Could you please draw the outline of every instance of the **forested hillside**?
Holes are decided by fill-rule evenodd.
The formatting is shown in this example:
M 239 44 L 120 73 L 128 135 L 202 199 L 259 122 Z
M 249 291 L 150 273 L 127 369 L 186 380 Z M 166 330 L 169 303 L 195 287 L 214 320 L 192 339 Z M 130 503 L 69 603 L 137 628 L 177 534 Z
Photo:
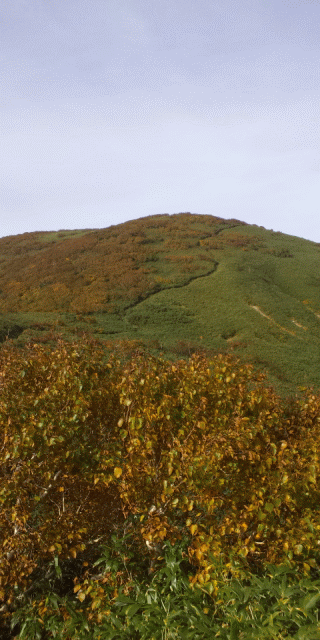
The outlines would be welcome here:
M 0 337 L 3 342 L 8 337 L 20 346 L 34 341 L 54 345 L 59 336 L 67 339 L 87 333 L 101 339 L 107 351 L 128 340 L 156 356 L 163 352 L 171 360 L 201 352 L 211 356 L 218 353 L 233 353 L 267 373 L 269 381 L 282 396 L 296 395 L 302 385 L 319 388 L 320 308 L 319 244 L 234 220 L 225 220 L 219 217 L 182 213 L 173 215 L 156 215 L 101 229 L 30 233 L 0 238 Z

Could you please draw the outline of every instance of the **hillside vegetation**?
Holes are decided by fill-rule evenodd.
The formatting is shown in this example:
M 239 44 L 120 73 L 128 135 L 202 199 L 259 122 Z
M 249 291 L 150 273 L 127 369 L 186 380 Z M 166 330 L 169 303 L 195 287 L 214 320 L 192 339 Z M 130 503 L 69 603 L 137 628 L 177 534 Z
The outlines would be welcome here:
M 31 233 L 0 238 L 0 640 L 212 640 L 320 640 L 320 518 L 319 471 L 320 373 L 319 360 L 320 286 L 318 244 L 233 220 L 184 213 L 143 218 L 105 229 Z
M 320 638 L 319 451 L 320 394 L 305 393 L 303 399 L 283 401 L 265 385 L 263 376 L 230 355 L 209 359 L 199 355 L 172 363 L 162 358 L 137 354 L 124 364 L 113 353 L 106 361 L 102 346 L 87 338 L 70 343 L 59 340 L 56 346 L 30 344 L 22 349 L 9 342 L 0 349 L 0 638 L 26 640 L 189 640 L 316 640 Z
M 234 220 L 226 220 L 212 216 L 182 213 L 173 215 L 156 215 L 97 230 L 92 229 L 71 231 L 29 233 L 0 238 L 0 339 L 12 338 L 19 346 L 31 342 L 48 342 L 53 345 L 59 336 L 67 339 L 85 332 L 100 338 L 109 350 L 123 341 L 133 341 L 154 355 L 164 353 L 168 358 L 187 357 L 198 351 L 211 356 L 217 353 L 233 353 L 267 373 L 269 381 L 282 396 L 294 395 L 301 386 L 320 386 L 319 350 L 320 346 L 320 248 L 319 244 Z

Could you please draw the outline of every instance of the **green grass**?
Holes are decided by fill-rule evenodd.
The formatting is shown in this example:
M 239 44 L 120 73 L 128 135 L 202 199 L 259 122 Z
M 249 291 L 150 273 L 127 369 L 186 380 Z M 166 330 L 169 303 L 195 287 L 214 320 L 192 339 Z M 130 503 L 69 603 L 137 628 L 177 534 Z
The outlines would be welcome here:
M 93 601 L 89 595 L 80 603 L 71 588 L 67 594 L 59 593 L 59 578 L 53 579 L 44 599 L 40 588 L 33 601 L 15 612 L 12 618 L 11 627 L 19 631 L 18 640 L 34 640 L 52 638 L 86 640 L 208 640 L 215 638 L 225 640 L 317 640 L 320 636 L 320 577 L 302 577 L 285 565 L 279 566 L 267 565 L 260 574 L 245 574 L 242 579 L 234 579 L 215 559 L 219 588 L 218 595 L 214 597 L 207 592 L 205 586 L 191 590 L 189 578 L 192 574 L 192 566 L 185 560 L 187 545 L 185 540 L 174 545 L 166 542 L 153 575 L 148 570 L 148 562 L 138 555 L 127 534 L 121 538 L 114 535 L 109 546 L 103 547 L 101 556 L 95 563 L 101 576 L 108 573 L 109 583 L 122 573 L 130 577 L 130 590 L 119 587 L 116 597 L 112 595 L 110 587 L 103 586 L 104 594 L 99 593 L 100 612 L 102 598 L 104 602 L 99 620 L 90 617 Z M 33 604 L 42 598 L 44 604 L 42 616 L 35 616 Z

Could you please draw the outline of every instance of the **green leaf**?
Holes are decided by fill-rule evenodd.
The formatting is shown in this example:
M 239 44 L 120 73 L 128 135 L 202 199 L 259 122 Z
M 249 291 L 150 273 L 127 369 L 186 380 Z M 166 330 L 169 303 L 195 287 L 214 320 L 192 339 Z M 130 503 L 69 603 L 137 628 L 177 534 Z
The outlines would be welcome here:
M 136 603 L 134 604 L 129 605 L 129 606 L 125 611 L 126 615 L 130 618 L 134 616 L 136 613 L 141 607 L 141 605 Z
M 320 598 L 320 593 L 317 593 L 312 595 L 308 594 L 301 600 L 300 600 L 299 604 L 304 610 L 308 611 L 313 608 Z

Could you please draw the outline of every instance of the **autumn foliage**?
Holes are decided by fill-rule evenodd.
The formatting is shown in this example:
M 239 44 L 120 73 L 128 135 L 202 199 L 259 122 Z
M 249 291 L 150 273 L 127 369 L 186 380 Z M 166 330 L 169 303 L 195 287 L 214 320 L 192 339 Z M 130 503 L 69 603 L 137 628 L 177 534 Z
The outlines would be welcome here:
M 246 566 L 257 570 L 267 562 L 287 564 L 306 574 L 318 567 L 320 528 L 319 494 L 320 396 L 308 391 L 303 399 L 284 403 L 263 384 L 264 377 L 230 356 L 218 356 L 210 361 L 199 355 L 174 363 L 143 354 L 137 354 L 124 364 L 113 354 L 105 362 L 102 347 L 87 338 L 72 344 L 60 341 L 54 350 L 31 344 L 22 351 L 7 342 L 0 351 L 0 604 L 5 612 L 15 606 L 16 590 L 29 591 L 37 574 L 55 561 L 57 566 L 65 559 L 80 559 L 87 572 L 74 579 L 76 596 L 83 602 L 91 591 L 97 595 L 91 607 L 98 613 L 104 605 L 104 586 L 93 579 L 92 550 L 107 541 L 115 530 L 121 529 L 129 516 L 134 515 L 137 523 L 134 535 L 142 557 L 158 558 L 161 564 L 161 547 L 166 541 L 189 540 L 188 557 L 195 570 L 190 577 L 190 586 L 204 589 L 215 598 L 218 588 L 213 559 L 221 558 L 226 570 L 236 575 Z
M 252 244 L 252 239 L 240 234 L 232 235 L 229 242 L 228 237 L 217 240 L 217 234 L 235 226 L 246 226 L 243 222 L 187 213 L 173 215 L 158 215 L 131 221 L 104 229 L 94 229 L 67 232 L 36 232 L 0 238 L 0 313 L 51 313 L 96 313 L 103 312 L 114 313 L 143 299 L 157 290 L 187 282 L 189 273 L 198 276 L 213 269 L 216 262 L 210 254 L 213 246 L 223 249 L 229 246 L 243 247 Z M 170 263 L 170 272 L 163 266 Z

